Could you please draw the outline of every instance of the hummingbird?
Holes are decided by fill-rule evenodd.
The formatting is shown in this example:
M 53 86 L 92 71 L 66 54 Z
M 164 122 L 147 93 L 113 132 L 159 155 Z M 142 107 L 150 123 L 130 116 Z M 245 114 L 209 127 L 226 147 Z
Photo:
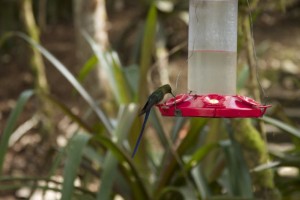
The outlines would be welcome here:
M 139 134 L 139 136 L 135 145 L 134 150 L 131 157 L 133 158 L 136 153 L 137 150 L 143 134 L 145 126 L 147 121 L 152 107 L 162 101 L 165 95 L 169 93 L 174 97 L 176 96 L 172 93 L 172 91 L 171 87 L 169 84 L 165 84 L 157 89 L 149 96 L 147 101 L 143 108 L 141 110 L 139 114 L 139 116 L 145 114 L 145 115 L 141 130 Z

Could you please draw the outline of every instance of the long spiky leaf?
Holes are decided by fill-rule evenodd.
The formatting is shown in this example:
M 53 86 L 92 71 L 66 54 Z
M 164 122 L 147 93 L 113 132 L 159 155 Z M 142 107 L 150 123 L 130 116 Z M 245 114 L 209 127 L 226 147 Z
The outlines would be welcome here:
M 120 62 L 119 61 L 115 52 L 104 51 L 92 38 L 86 31 L 82 31 L 82 33 L 85 38 L 90 45 L 95 54 L 96 55 L 101 66 L 104 70 L 107 76 L 108 76 L 108 80 L 113 92 L 115 97 L 118 101 L 120 103 L 129 103 L 131 100 L 131 95 L 130 88 L 124 73 L 121 68 Z
M 118 161 L 114 155 L 111 151 L 108 151 L 108 152 L 104 160 L 103 167 L 103 172 L 101 178 L 102 183 L 99 190 L 97 195 L 97 199 L 102 200 L 106 200 L 110 199 L 110 197 L 112 190 L 113 183 L 117 180 L 115 174 L 116 174 Z M 115 130 L 114 131 L 114 137 L 116 137 L 117 141 L 119 144 L 127 138 L 129 130 L 132 125 L 136 116 L 136 114 L 138 110 L 137 105 L 133 104 L 128 104 L 130 105 L 121 106 L 120 109 L 120 113 L 118 119 L 118 123 Z
M 11 32 L 6 34 L 6 39 L 13 36 L 17 36 L 23 39 L 35 48 L 39 50 L 47 59 L 47 60 L 51 62 L 56 69 L 64 76 L 79 93 L 83 98 L 90 106 L 96 114 L 101 121 L 108 132 L 111 136 L 112 131 L 112 127 L 111 123 L 107 117 L 104 113 L 99 107 L 95 101 L 90 95 L 77 80 L 63 64 L 57 59 L 47 50 L 32 39 L 25 34 L 20 32 Z
M 17 120 L 19 116 L 22 111 L 25 104 L 28 100 L 33 94 L 33 91 L 31 90 L 27 90 L 23 92 L 20 95 L 15 107 L 11 113 L 8 119 L 1 138 L 0 143 L 0 176 L 1 176 L 4 159 L 7 151 L 9 139 L 15 127 Z
M 133 163 L 131 158 L 117 145 L 111 140 L 108 137 L 100 135 L 96 135 L 92 140 L 98 143 L 102 146 L 104 146 L 112 152 L 113 154 L 118 160 L 119 161 L 121 170 L 126 174 L 127 181 L 134 192 L 135 199 L 146 199 L 144 200 L 150 199 L 150 196 L 147 189 L 145 184 L 141 177 L 141 176 L 136 168 L 135 164 Z
M 262 118 L 258 118 L 261 120 L 269 124 L 271 124 L 290 134 L 298 138 L 300 138 L 300 133 L 299 129 L 297 129 L 288 124 L 278 120 L 270 117 L 265 116 Z
M 74 183 L 81 160 L 84 148 L 91 136 L 87 134 L 82 133 L 84 134 L 79 133 L 74 136 L 73 137 L 70 141 L 68 145 L 67 152 L 67 156 L 66 163 L 64 169 L 64 179 L 62 191 L 62 195 L 61 199 L 63 200 L 67 200 L 72 198 L 72 196 L 74 188 Z

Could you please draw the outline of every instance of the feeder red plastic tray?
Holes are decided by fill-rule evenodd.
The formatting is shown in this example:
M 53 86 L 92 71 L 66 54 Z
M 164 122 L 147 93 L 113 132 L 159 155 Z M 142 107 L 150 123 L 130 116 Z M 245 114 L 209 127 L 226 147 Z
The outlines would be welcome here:
M 251 98 L 238 95 L 231 96 L 227 95 L 212 94 L 204 95 L 180 94 L 175 97 L 170 99 L 162 104 L 158 104 L 157 106 L 163 116 L 171 116 L 194 117 L 200 117 L 223 118 L 255 118 L 263 116 L 267 108 L 271 105 L 262 105 Z

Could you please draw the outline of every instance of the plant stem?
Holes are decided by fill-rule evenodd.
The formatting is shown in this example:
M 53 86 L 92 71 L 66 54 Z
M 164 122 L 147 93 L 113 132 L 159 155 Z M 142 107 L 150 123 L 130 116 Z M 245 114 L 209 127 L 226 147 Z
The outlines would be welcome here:
M 259 81 L 258 72 L 258 68 L 255 51 L 254 50 L 254 38 L 252 38 L 252 33 L 251 27 L 250 20 L 249 16 L 246 16 L 243 23 L 243 27 L 246 40 L 246 45 L 247 45 L 246 49 L 247 55 L 248 64 L 250 69 L 250 78 L 249 76 L 250 82 L 250 89 L 252 94 L 257 101 L 261 102 L 260 91 L 261 86 L 258 81 Z M 267 141 L 266 136 L 266 132 L 264 123 L 262 121 L 258 121 L 258 124 L 259 130 L 266 143 Z
M 50 133 L 53 133 L 53 110 L 54 110 L 47 100 L 46 95 L 48 95 L 50 90 L 47 81 L 45 69 L 45 63 L 44 65 L 42 54 L 35 48 L 31 48 L 31 52 L 29 56 L 30 60 L 31 67 L 34 74 L 35 86 L 35 90 L 38 98 L 39 108 L 39 116 L 43 126 L 41 131 L 45 134 L 42 135 L 41 145 L 45 152 L 50 152 L 51 147 L 56 141 L 56 137 L 52 134 L 50 138 Z M 19 6 L 20 4 L 20 13 L 25 31 L 31 39 L 40 44 L 40 33 L 35 20 L 33 13 L 32 0 L 21 0 Z
M 49 93 L 49 87 L 47 83 L 46 75 L 45 70 L 45 66 L 43 61 L 42 56 L 38 50 L 34 49 L 32 49 L 32 53 L 31 60 L 32 70 L 34 71 L 35 75 L 36 81 L 35 85 L 38 92 L 45 93 Z M 40 43 L 40 38 L 39 40 L 40 35 L 39 30 L 37 26 L 33 15 L 32 4 L 32 0 L 22 0 L 20 4 L 21 4 L 21 14 L 23 21 L 23 23 L 25 30 L 30 37 L 37 42 Z

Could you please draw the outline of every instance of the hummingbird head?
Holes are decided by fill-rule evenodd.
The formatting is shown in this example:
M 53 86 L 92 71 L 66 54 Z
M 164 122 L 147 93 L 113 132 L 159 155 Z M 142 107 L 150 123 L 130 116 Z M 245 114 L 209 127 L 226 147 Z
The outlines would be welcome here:
M 170 85 L 169 84 L 165 84 L 167 85 L 164 85 L 161 87 L 163 90 L 165 94 L 169 93 L 174 97 L 176 96 L 172 93 L 172 89 Z

